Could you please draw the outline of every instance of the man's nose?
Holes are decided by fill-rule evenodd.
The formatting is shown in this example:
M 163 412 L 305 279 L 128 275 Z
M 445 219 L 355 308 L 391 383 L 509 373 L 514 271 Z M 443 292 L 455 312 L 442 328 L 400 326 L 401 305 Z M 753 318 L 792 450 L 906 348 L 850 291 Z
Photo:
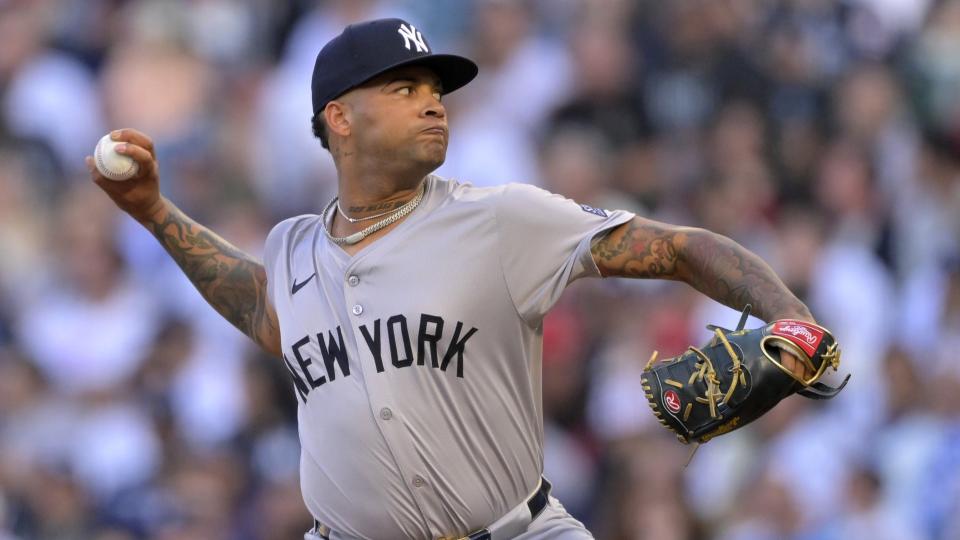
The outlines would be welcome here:
M 445 118 L 446 113 L 445 108 L 441 101 L 433 95 L 433 91 L 427 93 L 427 103 L 423 111 L 423 115 L 439 118 Z
M 424 110 L 424 115 L 439 118 L 445 118 L 445 108 L 440 102 L 431 97 L 432 101 Z

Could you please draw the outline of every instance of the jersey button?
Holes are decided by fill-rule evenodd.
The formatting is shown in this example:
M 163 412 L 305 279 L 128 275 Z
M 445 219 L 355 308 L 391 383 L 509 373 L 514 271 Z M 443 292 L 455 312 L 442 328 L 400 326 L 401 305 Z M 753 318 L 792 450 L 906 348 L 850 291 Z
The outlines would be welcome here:
M 392 419 L 393 415 L 391 409 L 385 407 L 380 410 L 380 415 L 381 419 L 385 420 L 389 420 Z
M 424 486 L 426 482 L 425 481 L 421 476 L 418 475 L 414 477 L 413 481 L 413 485 L 418 488 L 420 488 Z
M 347 281 L 349 285 L 354 287 L 358 285 L 360 281 L 359 277 L 355 275 L 352 275 L 348 277 Z
M 353 314 L 358 316 L 362 314 L 363 310 L 362 306 L 358 304 L 353 306 L 352 311 Z

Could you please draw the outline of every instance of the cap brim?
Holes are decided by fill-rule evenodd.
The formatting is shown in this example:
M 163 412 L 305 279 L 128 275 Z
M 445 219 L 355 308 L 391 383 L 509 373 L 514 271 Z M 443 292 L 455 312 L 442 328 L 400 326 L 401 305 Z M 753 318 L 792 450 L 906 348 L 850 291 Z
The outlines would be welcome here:
M 472 61 L 462 56 L 447 54 L 432 54 L 406 60 L 387 66 L 360 82 L 343 91 L 343 93 L 363 85 L 375 78 L 389 71 L 403 67 L 420 65 L 427 67 L 436 73 L 440 79 L 444 94 L 447 94 L 464 86 L 476 77 L 479 67 Z
M 381 73 L 401 67 L 416 65 L 423 65 L 434 71 L 440 79 L 444 95 L 452 92 L 464 86 L 474 79 L 478 73 L 478 66 L 472 61 L 462 56 L 447 54 L 438 54 L 419 57 L 398 63 L 380 72 Z
M 440 79 L 444 95 L 463 87 L 475 78 L 478 72 L 478 67 L 473 61 L 461 56 L 449 54 L 430 54 L 402 61 L 386 66 L 363 79 L 344 88 L 340 91 L 321 102 L 314 112 L 315 115 L 324 108 L 328 102 L 351 90 L 367 83 L 371 80 L 391 70 L 412 65 L 421 65 L 427 67 L 436 73 Z

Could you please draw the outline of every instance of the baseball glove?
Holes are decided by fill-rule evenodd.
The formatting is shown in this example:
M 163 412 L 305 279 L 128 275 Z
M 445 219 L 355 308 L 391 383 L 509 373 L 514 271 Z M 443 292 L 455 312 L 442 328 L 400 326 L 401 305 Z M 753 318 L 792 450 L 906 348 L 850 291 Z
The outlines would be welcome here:
M 828 367 L 835 370 L 839 367 L 840 351 L 833 335 L 823 327 L 808 322 L 785 319 L 751 330 L 742 330 L 751 306 L 747 306 L 736 330 L 732 331 L 709 325 L 715 336 L 702 348 L 691 347 L 681 355 L 655 364 L 656 351 L 641 375 L 646 396 L 654 413 L 663 425 L 677 434 L 678 439 L 684 443 L 696 442 L 701 443 L 744 426 L 761 416 L 783 399 L 795 392 L 812 399 L 829 399 L 838 394 L 850 379 L 848 374 L 839 387 L 833 388 L 819 381 Z M 805 379 L 783 366 L 780 361 L 779 349 L 784 349 L 805 364 L 810 375 Z

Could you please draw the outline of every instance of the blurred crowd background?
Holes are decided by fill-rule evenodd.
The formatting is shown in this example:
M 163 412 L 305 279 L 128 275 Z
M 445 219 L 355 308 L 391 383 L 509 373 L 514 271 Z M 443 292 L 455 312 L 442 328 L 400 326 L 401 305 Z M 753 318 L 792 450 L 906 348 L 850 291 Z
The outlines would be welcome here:
M 137 127 L 155 139 L 165 194 L 189 214 L 255 255 L 277 220 L 321 208 L 335 192 L 333 162 L 310 133 L 310 74 L 318 48 L 351 21 L 399 15 L 413 22 L 437 48 L 467 54 L 482 66 L 477 81 L 445 99 L 452 128 L 449 155 L 439 174 L 482 185 L 528 181 L 595 207 L 625 208 L 670 223 L 701 226 L 729 236 L 766 258 L 843 345 L 842 373 L 854 374 L 846 391 L 829 403 L 789 398 L 756 424 L 703 446 L 685 469 L 689 451 L 653 420 L 640 388 L 639 373 L 653 349 L 668 357 L 706 339 L 705 323 L 733 326 L 738 315 L 676 283 L 586 279 L 573 285 L 545 322 L 544 390 L 546 471 L 559 498 L 603 540 L 915 540 L 960 539 L 960 56 L 960 0 L 296 0 L 0 0 L 0 539 L 294 540 L 312 523 L 300 500 L 294 390 L 280 363 L 263 356 L 207 306 L 156 243 L 91 184 L 82 161 L 102 134 L 115 127 Z

